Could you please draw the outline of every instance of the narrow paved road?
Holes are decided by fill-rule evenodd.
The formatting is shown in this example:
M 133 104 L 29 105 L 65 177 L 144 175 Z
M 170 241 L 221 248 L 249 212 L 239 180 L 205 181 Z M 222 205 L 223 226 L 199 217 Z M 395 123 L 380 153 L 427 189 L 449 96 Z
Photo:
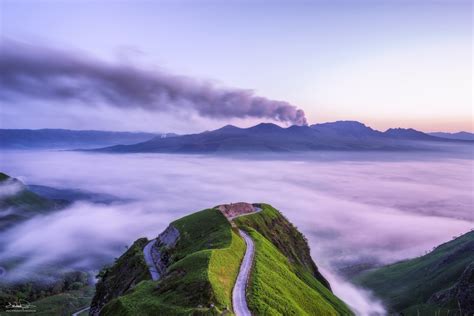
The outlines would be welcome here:
M 72 316 L 78 316 L 82 313 L 90 309 L 90 307 L 85 307 L 87 308 L 84 308 L 72 314 Z
M 148 267 L 152 280 L 157 280 L 161 277 L 157 269 L 154 261 L 152 257 L 152 249 L 155 243 L 156 243 L 156 239 L 150 241 L 143 249 L 145 261 Z
M 253 241 L 249 235 L 243 231 L 239 230 L 240 235 L 243 237 L 245 242 L 247 246 L 245 254 L 243 260 L 241 264 L 240 269 L 233 291 L 232 295 L 232 299 L 233 307 L 235 315 L 240 316 L 251 316 L 251 313 L 248 307 L 246 300 L 246 291 L 247 283 L 249 278 L 253 263 L 254 254 L 255 250 Z

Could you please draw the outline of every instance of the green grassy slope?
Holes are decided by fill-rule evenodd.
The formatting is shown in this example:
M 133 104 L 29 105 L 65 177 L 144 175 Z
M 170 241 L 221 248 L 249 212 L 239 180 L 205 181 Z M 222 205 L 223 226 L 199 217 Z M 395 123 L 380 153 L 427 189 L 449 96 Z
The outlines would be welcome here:
M 245 250 L 244 242 L 233 230 L 229 222 L 218 210 L 208 209 L 188 216 L 176 221 L 171 224 L 181 233 L 175 248 L 170 250 L 169 254 L 171 263 L 164 277 L 158 281 L 145 281 L 140 283 L 129 293 L 113 300 L 103 308 L 101 315 L 155 315 L 159 314 L 176 315 L 185 315 L 196 314 L 209 315 L 218 314 L 227 308 L 231 309 L 231 293 Z
M 319 272 L 310 254 L 310 250 L 305 236 L 277 210 L 270 205 L 266 204 L 261 204 L 262 211 L 252 215 L 240 217 L 234 220 L 238 225 L 243 227 L 247 226 L 255 229 L 278 248 L 288 259 L 296 269 L 298 274 L 303 278 L 309 272 L 325 286 L 330 289 L 329 283 Z
M 139 283 L 144 280 L 150 279 L 149 271 L 144 258 L 142 249 L 144 248 L 148 241 L 146 238 L 140 238 L 120 257 L 115 262 L 115 264 L 109 267 L 105 267 L 98 275 L 99 280 L 96 286 L 96 291 L 93 302 L 93 305 L 98 306 L 102 306 L 112 299 L 126 293 Z
M 416 315 L 419 311 L 426 311 L 426 315 L 431 315 L 433 310 L 451 309 L 452 311 L 458 308 L 458 303 L 455 298 L 448 300 L 440 305 L 429 299 L 436 293 L 448 289 L 456 284 L 468 265 L 474 261 L 474 230 L 436 248 L 428 254 L 414 259 L 404 261 L 374 270 L 367 271 L 356 277 L 354 282 L 371 290 L 385 301 L 390 310 L 397 311 L 403 311 L 408 315 Z
M 249 308 L 257 315 L 352 315 L 349 309 L 315 278 L 312 278 L 313 282 L 307 283 L 297 276 L 295 269 L 286 257 L 269 241 L 260 234 L 251 228 L 249 232 L 255 243 L 255 260 L 250 282 L 248 296 Z
M 229 307 L 230 311 L 232 308 L 232 290 L 237 277 L 245 249 L 245 243 L 237 233 L 233 231 L 232 234 L 232 242 L 230 247 L 212 251 L 208 271 L 209 278 L 216 298 L 216 302 L 222 302 L 222 305 Z
M 250 309 L 257 315 L 349 315 L 353 314 L 346 305 L 331 292 L 327 282 L 319 273 L 309 254 L 309 248 L 303 235 L 275 209 L 268 205 L 263 204 L 261 212 L 254 214 L 240 217 L 235 220 L 236 224 L 241 228 L 248 231 L 255 243 L 255 259 L 249 286 L 248 300 Z M 321 277 L 324 283 L 317 278 Z

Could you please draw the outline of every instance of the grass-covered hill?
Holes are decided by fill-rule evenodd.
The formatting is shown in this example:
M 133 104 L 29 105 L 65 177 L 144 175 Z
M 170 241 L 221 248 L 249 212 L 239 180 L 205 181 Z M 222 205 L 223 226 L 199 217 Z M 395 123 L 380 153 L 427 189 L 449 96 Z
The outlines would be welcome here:
M 52 200 L 41 196 L 31 191 L 20 181 L 5 174 L 0 172 L 0 210 L 4 213 L 0 218 L 0 231 L 13 225 L 21 221 L 32 217 L 39 214 L 43 214 L 60 208 L 66 204 L 66 201 Z
M 423 256 L 413 259 L 404 261 L 380 268 L 364 272 L 354 279 L 356 283 L 369 289 L 383 299 L 390 311 L 401 312 L 405 315 L 461 315 L 474 315 L 474 230 L 455 239 L 437 247 L 431 252 Z
M 155 281 L 151 280 L 143 250 L 149 241 L 145 239 L 140 239 L 109 267 L 101 272 L 95 296 L 91 308 L 91 315 L 233 315 L 232 292 L 246 248 L 245 242 L 239 234 L 236 225 L 232 223 L 216 208 L 201 211 L 172 222 L 170 226 L 179 233 L 175 241 L 170 242 L 169 228 L 159 236 L 158 242 L 154 245 L 160 265 L 161 277 Z M 256 247 L 256 251 L 251 279 L 247 293 L 249 306 L 255 314 L 288 315 L 352 315 L 351 311 L 336 297 L 331 293 L 328 282 L 318 273 L 316 266 L 309 256 L 309 249 L 304 238 L 280 213 L 269 206 L 262 205 L 263 209 L 256 218 L 261 226 L 253 228 L 250 221 L 256 215 L 249 215 L 235 221 L 238 226 L 249 231 Z M 267 221 L 267 215 L 270 223 L 276 223 L 280 237 L 271 236 L 268 231 L 272 229 L 259 221 Z M 283 242 L 289 242 L 288 248 L 283 247 Z

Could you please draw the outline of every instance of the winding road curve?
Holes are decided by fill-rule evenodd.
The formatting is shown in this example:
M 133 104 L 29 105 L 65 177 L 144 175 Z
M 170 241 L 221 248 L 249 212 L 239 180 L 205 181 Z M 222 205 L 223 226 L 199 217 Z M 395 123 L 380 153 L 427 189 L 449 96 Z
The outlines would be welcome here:
M 155 263 L 152 256 L 152 251 L 153 247 L 157 240 L 155 239 L 151 241 L 144 247 L 143 251 L 145 260 L 145 261 L 151 275 L 152 280 L 155 281 L 159 279 L 160 278 L 160 274 L 158 271 Z
M 246 290 L 252 267 L 255 251 L 254 243 L 250 236 L 245 232 L 239 229 L 239 234 L 243 237 L 246 244 L 246 251 L 242 261 L 237 279 L 232 292 L 232 303 L 235 315 L 238 316 L 250 316 L 252 315 L 248 307 L 246 299 Z M 149 242 L 143 249 L 145 261 L 148 267 L 152 280 L 157 280 L 161 277 L 152 256 L 152 249 L 157 240 L 155 239 Z M 254 214 L 263 210 L 259 207 L 255 207 L 256 211 L 251 213 L 246 213 L 229 218 L 229 222 L 238 217 Z
M 243 237 L 246 244 L 247 245 L 246 250 L 235 285 L 234 286 L 232 296 L 232 302 L 235 315 L 240 316 L 251 316 L 251 313 L 248 307 L 246 299 L 246 289 L 250 274 L 252 268 L 255 249 L 253 241 L 249 235 L 245 232 L 239 229 L 239 234 Z

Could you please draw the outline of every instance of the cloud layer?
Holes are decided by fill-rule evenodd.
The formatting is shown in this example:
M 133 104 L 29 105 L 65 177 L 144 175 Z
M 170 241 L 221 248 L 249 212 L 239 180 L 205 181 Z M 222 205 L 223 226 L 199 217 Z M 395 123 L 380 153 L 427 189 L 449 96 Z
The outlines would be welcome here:
M 269 202 L 280 210 L 308 236 L 314 260 L 331 280 L 336 294 L 348 301 L 353 309 L 364 315 L 380 313 L 382 306 L 367 293 L 357 289 L 337 276 L 334 269 L 362 261 L 386 263 L 420 255 L 437 245 L 469 230 L 474 226 L 472 160 L 424 155 L 421 161 L 412 154 L 353 154 L 321 153 L 301 158 L 279 156 L 267 159 L 227 159 L 215 157 L 146 154 L 134 155 L 113 155 L 66 152 L 6 152 L 1 156 L 4 171 L 26 182 L 59 187 L 69 187 L 110 194 L 135 200 L 127 204 L 103 206 L 80 203 L 60 212 L 31 220 L 0 234 L 0 261 L 14 257 L 27 258 L 16 271 L 7 271 L 7 275 L 33 272 L 38 265 L 62 262 L 65 268 L 95 268 L 121 254 L 125 246 L 142 236 L 153 237 L 160 233 L 170 221 L 186 214 L 218 204 L 236 201 Z
M 71 102 L 88 105 L 106 105 L 125 109 L 138 108 L 150 111 L 171 112 L 194 110 L 199 116 L 219 119 L 250 118 L 268 119 L 298 125 L 307 124 L 304 111 L 284 101 L 275 101 L 256 95 L 250 90 L 222 88 L 207 82 L 200 81 L 186 77 L 173 75 L 157 70 L 142 69 L 128 64 L 112 64 L 78 54 L 49 48 L 22 44 L 11 41 L 3 40 L 0 49 L 0 86 L 0 99 L 8 100 L 7 104 L 20 103 L 15 101 L 30 99 L 51 101 L 61 106 Z

